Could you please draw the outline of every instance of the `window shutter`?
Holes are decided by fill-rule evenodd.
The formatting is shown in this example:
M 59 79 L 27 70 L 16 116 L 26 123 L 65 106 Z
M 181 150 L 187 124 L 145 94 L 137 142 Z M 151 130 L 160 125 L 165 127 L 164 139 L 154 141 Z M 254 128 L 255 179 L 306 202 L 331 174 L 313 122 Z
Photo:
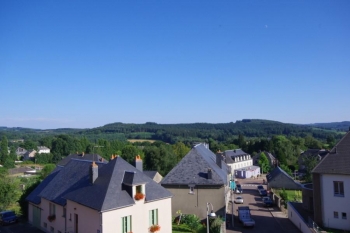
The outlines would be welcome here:
M 154 220 L 155 224 L 159 225 L 158 224 L 158 209 L 155 209 L 154 213 L 155 211 L 155 222 Z
M 149 213 L 149 226 L 152 226 L 152 210 L 150 210 Z
M 127 228 L 127 232 L 131 231 L 131 216 L 130 214 L 127 218 L 127 225 L 128 223 Z

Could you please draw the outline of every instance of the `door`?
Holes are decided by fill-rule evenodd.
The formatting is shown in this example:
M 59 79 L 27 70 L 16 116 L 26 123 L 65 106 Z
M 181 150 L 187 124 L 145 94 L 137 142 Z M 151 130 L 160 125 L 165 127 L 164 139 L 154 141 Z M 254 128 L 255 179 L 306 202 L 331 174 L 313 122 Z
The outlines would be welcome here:
M 35 206 L 33 206 L 33 225 L 38 228 L 40 229 L 41 228 L 40 224 L 41 220 L 41 209 Z
M 74 214 L 74 225 L 75 233 L 78 233 L 78 214 Z

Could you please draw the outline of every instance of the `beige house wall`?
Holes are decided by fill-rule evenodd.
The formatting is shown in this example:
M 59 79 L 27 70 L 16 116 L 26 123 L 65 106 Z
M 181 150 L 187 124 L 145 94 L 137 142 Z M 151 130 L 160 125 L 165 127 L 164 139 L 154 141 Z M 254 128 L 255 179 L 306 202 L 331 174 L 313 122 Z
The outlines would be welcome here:
M 47 219 L 50 214 L 49 209 L 50 201 L 47 200 L 43 198 L 41 198 L 41 202 L 40 206 L 41 210 L 41 221 L 40 225 L 42 230 L 46 232 L 52 232 L 51 229 L 52 227 L 54 230 L 54 232 L 59 232 L 57 231 L 65 232 L 64 225 L 65 227 L 65 219 L 61 216 L 63 216 L 63 207 L 59 205 L 55 204 L 55 216 L 56 216 L 55 220 L 51 222 Z
M 171 204 L 171 198 L 165 199 L 147 203 L 144 203 L 144 200 L 137 201 L 135 205 L 125 208 L 109 211 L 103 212 L 102 217 L 103 233 L 118 233 L 122 231 L 122 218 L 131 215 L 131 232 L 142 232 L 147 233 L 150 226 L 149 223 L 149 211 L 151 210 L 158 209 L 158 224 L 161 228 L 161 232 L 172 232 L 172 227 Z
M 228 189 L 223 186 L 219 188 L 203 188 L 195 187 L 192 195 L 189 188 L 183 188 L 165 187 L 173 194 L 172 203 L 172 214 L 174 217 L 178 214 L 175 213 L 180 210 L 184 214 L 193 214 L 197 215 L 201 219 L 205 219 L 207 214 L 207 203 L 211 203 L 213 207 L 214 212 L 218 215 L 224 217 L 226 213 L 226 208 L 228 200 L 227 196 L 228 194 Z M 209 211 L 211 211 L 211 207 L 210 205 Z

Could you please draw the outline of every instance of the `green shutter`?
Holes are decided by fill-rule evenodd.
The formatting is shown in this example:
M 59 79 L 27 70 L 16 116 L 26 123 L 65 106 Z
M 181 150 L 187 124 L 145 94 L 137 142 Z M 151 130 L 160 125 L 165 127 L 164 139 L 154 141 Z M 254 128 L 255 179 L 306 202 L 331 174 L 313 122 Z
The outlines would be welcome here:
M 155 211 L 155 219 L 154 224 L 157 224 L 158 226 L 158 209 L 155 209 L 154 213 Z
M 150 210 L 149 213 L 149 226 L 152 226 L 152 210 Z
M 127 232 L 130 232 L 131 230 L 131 215 L 127 216 Z

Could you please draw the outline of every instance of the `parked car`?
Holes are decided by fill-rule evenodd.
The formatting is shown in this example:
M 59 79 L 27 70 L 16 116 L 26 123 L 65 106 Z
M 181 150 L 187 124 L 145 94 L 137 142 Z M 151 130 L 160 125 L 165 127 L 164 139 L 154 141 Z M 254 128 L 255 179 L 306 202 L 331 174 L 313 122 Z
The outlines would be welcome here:
M 268 207 L 273 206 L 274 203 L 273 202 L 271 198 L 267 196 L 262 198 L 264 205 L 264 206 Z
M 258 192 L 259 191 L 262 189 L 264 189 L 263 185 L 258 185 L 257 188 Z
M 14 211 L 7 211 L 9 210 L 0 212 L 0 225 L 4 225 L 12 223 L 14 223 L 18 222 L 18 218 Z
M 243 197 L 239 196 L 237 196 L 234 201 L 234 203 L 239 204 L 243 204 L 244 200 L 243 201 Z
M 242 194 L 240 193 L 244 193 L 243 192 L 242 188 L 240 184 L 237 184 L 236 186 L 235 193 Z
M 260 196 L 267 196 L 267 191 L 264 189 L 260 189 L 259 192 Z

